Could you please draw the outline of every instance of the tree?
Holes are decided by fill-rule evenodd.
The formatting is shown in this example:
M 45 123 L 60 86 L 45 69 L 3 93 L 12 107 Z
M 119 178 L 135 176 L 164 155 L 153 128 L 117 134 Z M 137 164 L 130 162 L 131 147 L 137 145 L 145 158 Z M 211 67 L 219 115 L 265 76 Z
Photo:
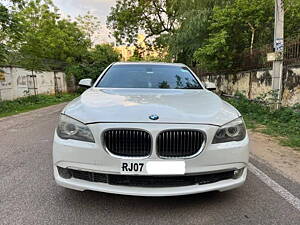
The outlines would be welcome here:
M 197 49 L 201 47 L 203 42 L 200 40 L 204 40 L 208 38 L 207 28 L 209 24 L 208 21 L 209 16 L 209 12 L 204 10 L 194 12 L 194 10 L 191 10 L 191 14 L 193 11 L 193 17 L 190 13 L 185 20 L 182 20 L 181 25 L 175 31 L 168 35 L 162 38 L 167 43 L 164 45 L 168 46 L 169 53 L 176 61 L 184 63 L 191 65 L 193 60 L 193 54 Z
M 88 78 L 92 78 L 90 79 L 96 80 L 100 74 L 104 71 L 104 69 L 112 63 L 118 61 L 119 61 L 120 57 L 118 53 L 114 50 L 112 46 L 107 44 L 103 44 L 101 45 L 96 45 L 95 47 L 88 51 L 88 53 L 82 61 L 81 63 L 76 64 L 72 64 L 67 67 L 66 70 L 68 76 L 74 76 L 77 83 L 80 79 Z
M 113 34 L 116 39 L 119 43 L 135 43 L 137 40 L 137 35 L 141 32 L 145 32 L 145 40 L 157 37 L 165 33 L 168 33 L 175 29 L 176 23 L 176 16 L 177 10 L 173 7 L 171 7 L 172 0 L 130 0 L 132 1 L 124 0 L 117 0 L 116 5 L 112 10 L 107 20 L 108 26 L 114 30 Z
M 285 3 L 284 8 L 285 6 L 285 34 L 286 38 L 288 37 L 292 37 L 296 35 L 299 35 L 300 31 L 300 1 L 298 0 L 286 0 Z
M 96 45 L 93 49 L 91 43 L 92 29 L 95 29 L 93 22 L 89 23 L 90 16 L 82 17 L 81 24 L 71 21 L 69 17 L 65 19 L 60 16 L 59 11 L 52 2 L 51 0 L 28 0 L 22 6 L 9 9 L 0 8 L 1 38 L 5 37 L 1 43 L 8 50 L 6 56 L 11 59 L 11 63 L 16 64 L 32 71 L 50 70 L 54 70 L 66 71 L 67 75 L 73 75 L 78 80 L 85 77 L 89 77 L 96 79 L 105 68 L 111 63 L 119 60 L 119 54 L 109 45 Z M 13 21 L 17 21 L 16 26 L 16 32 L 11 32 L 8 28 L 12 27 Z M 5 35 L 2 34 L 5 30 Z
M 210 71 L 232 69 L 239 68 L 243 62 L 241 60 L 241 54 L 244 54 L 246 50 L 250 56 L 253 54 L 253 49 L 273 42 L 274 18 L 274 0 L 236 0 L 224 7 L 214 7 L 213 14 L 208 28 L 209 38 L 205 42 L 205 44 L 196 51 L 194 55 L 194 58 L 202 68 Z M 299 34 L 300 28 L 300 2 L 297 0 L 285 0 L 285 36 L 287 37 Z
M 22 38 L 15 40 L 18 44 L 20 46 L 18 50 L 22 57 L 20 64 L 25 68 L 32 70 L 36 70 L 49 69 L 54 70 L 58 69 L 62 70 L 66 64 L 80 61 L 82 57 L 86 54 L 91 42 L 79 28 L 78 28 L 76 23 L 72 22 L 68 19 L 61 19 L 57 9 L 53 4 L 51 0 L 32 0 L 27 3 L 23 9 L 16 14 L 22 29 Z
M 21 0 L 10 0 L 12 1 L 8 1 L 13 5 L 10 7 L 8 7 L 2 3 L 0 3 L 0 64 L 4 64 L 7 63 L 8 59 L 8 53 L 10 49 L 10 37 L 15 37 L 13 38 L 19 37 L 19 32 L 18 21 L 16 17 L 14 16 L 14 12 L 16 9 L 20 9 L 23 5 L 25 3 Z
M 102 45 L 97 45 L 92 49 L 91 50 L 89 54 L 89 61 L 88 59 L 89 64 L 96 68 L 95 75 L 94 77 L 98 77 L 103 70 L 111 63 L 119 61 L 119 57 L 120 57 L 119 53 L 117 53 L 111 45 L 107 44 L 100 44 Z
M 11 19 L 7 8 L 4 5 L 0 4 L 0 39 L 0 61 L 4 61 L 5 53 L 6 49 L 5 48 L 4 42 L 8 27 L 9 27 Z
M 191 64 L 194 51 L 200 47 L 202 43 L 201 40 L 208 38 L 207 29 L 209 19 L 213 6 L 227 4 L 230 0 L 150 0 L 132 0 L 130 1 L 118 0 L 108 19 L 108 24 L 114 31 L 114 37 L 121 43 L 127 43 L 136 45 L 137 41 L 138 33 L 145 33 L 146 37 L 145 40 L 149 45 L 153 45 L 158 49 L 164 48 L 168 49 L 171 57 L 178 61 Z
M 272 40 L 273 20 L 274 22 L 273 16 L 274 12 L 273 5 L 273 0 L 235 0 L 232 4 L 228 4 L 226 7 L 215 7 L 213 13 L 208 30 L 210 35 L 208 39 L 206 40 L 205 45 L 197 50 L 194 55 L 196 61 L 204 68 L 210 70 L 222 70 L 234 67 L 238 67 L 240 62 L 236 58 L 247 48 L 249 48 L 251 54 L 254 47 L 258 47 Z
M 95 41 L 101 30 L 101 23 L 98 17 L 92 15 L 90 11 L 88 11 L 86 15 L 82 16 L 81 15 L 76 18 L 77 26 L 78 24 L 79 29 L 84 32 L 89 39 Z
M 114 31 L 114 35 L 120 43 L 133 44 L 137 44 L 137 33 L 145 33 L 148 45 L 154 45 L 158 48 L 163 48 L 168 50 L 171 57 L 177 61 L 186 63 L 192 65 L 195 61 L 205 69 L 212 70 L 223 70 L 240 66 L 242 62 L 238 60 L 240 54 L 246 51 L 251 55 L 254 49 L 273 42 L 274 6 L 274 0 L 161 0 L 157 1 L 151 0 L 118 0 L 108 19 L 108 24 Z M 300 4 L 299 0 L 285 0 L 284 2 L 286 11 L 285 16 L 285 32 L 286 36 L 292 36 L 300 33 Z

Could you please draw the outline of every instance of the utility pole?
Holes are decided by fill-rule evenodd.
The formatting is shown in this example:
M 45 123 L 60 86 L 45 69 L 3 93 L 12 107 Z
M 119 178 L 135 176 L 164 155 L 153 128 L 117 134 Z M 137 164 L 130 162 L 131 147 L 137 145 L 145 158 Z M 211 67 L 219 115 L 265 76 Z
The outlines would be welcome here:
M 275 0 L 275 16 L 274 37 L 274 41 L 275 59 L 273 62 L 273 69 L 272 84 L 272 88 L 276 94 L 277 93 L 278 93 L 277 97 L 278 103 L 276 104 L 276 108 L 279 108 L 281 103 L 282 93 L 282 86 L 283 64 L 284 42 L 284 0 Z

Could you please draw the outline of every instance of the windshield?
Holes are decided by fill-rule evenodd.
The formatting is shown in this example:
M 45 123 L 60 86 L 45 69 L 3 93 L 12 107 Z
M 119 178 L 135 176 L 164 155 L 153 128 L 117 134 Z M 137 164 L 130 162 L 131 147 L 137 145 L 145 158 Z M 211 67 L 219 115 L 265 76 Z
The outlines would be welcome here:
M 202 87 L 192 74 L 187 67 L 174 66 L 166 65 L 113 65 L 106 73 L 97 85 L 97 87 L 106 88 L 149 88 L 172 89 L 202 89 Z

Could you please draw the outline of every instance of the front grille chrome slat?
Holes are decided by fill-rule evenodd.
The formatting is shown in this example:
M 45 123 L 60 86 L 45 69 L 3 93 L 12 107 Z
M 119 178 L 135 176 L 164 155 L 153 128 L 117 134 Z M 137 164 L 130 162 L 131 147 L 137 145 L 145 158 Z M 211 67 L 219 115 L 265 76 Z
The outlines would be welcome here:
M 157 138 L 157 156 L 165 158 L 179 158 L 190 157 L 195 155 L 200 152 L 205 140 L 205 136 L 203 132 L 198 130 L 167 130 L 160 133 Z
M 132 129 L 112 129 L 104 132 L 104 145 L 109 152 L 114 155 L 122 157 L 145 157 L 151 155 L 151 150 L 152 142 L 150 134 L 145 131 Z

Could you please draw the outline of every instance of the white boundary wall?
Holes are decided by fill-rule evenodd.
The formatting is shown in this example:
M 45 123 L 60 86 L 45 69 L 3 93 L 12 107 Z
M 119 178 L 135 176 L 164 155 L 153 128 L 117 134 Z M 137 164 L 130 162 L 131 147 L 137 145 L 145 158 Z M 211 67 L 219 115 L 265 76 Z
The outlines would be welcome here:
M 66 77 L 64 73 L 60 72 L 47 71 L 39 72 L 33 72 L 34 77 L 31 76 L 32 72 L 22 68 L 12 67 L 0 67 L 0 100 L 12 100 L 20 97 L 24 97 L 29 95 L 33 95 L 36 91 L 37 94 L 54 94 L 56 89 L 62 92 L 67 92 Z M 35 86 L 35 90 L 32 88 Z

